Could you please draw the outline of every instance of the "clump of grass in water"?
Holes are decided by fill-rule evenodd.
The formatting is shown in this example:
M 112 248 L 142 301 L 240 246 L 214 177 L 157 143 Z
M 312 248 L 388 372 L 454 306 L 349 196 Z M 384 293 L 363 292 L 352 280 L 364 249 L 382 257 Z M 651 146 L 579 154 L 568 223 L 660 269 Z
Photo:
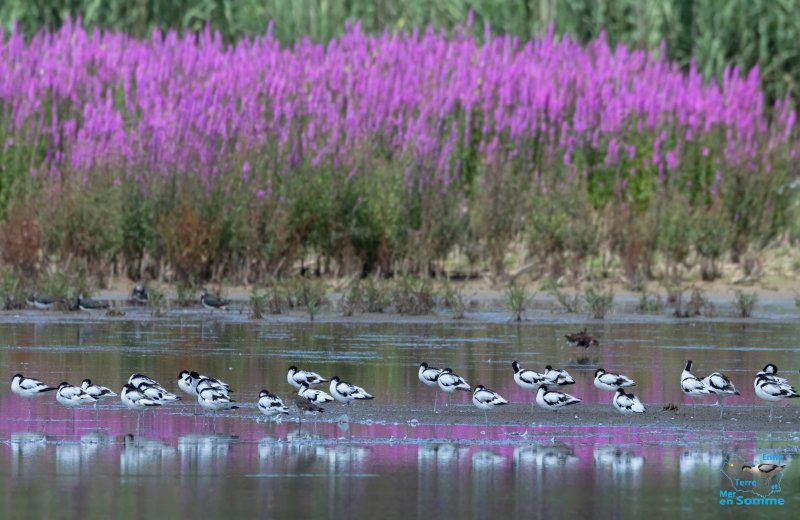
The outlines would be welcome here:
M 377 313 L 382 313 L 391 303 L 392 294 L 387 289 L 385 284 L 370 278 L 355 281 L 351 286 L 348 292 L 342 299 L 341 303 L 343 311 L 347 316 L 351 316 L 354 312 Z
M 601 290 L 599 287 L 590 287 L 585 291 L 584 296 L 586 303 L 589 308 L 592 318 L 597 319 L 604 319 L 607 313 L 608 313 L 612 310 L 613 306 L 614 293 L 610 288 L 606 291 Z
M 16 274 L 12 268 L 3 265 L 0 269 L 0 294 L 2 301 L 3 310 L 8 310 L 21 309 L 25 307 L 26 294 L 20 282 L 20 277 Z
M 294 284 L 294 302 L 296 307 L 305 307 L 309 315 L 310 321 L 313 321 L 321 308 L 327 300 L 327 287 L 324 282 L 318 279 L 312 279 L 304 277 Z
M 62 299 L 59 305 L 65 310 L 77 310 L 77 299 L 80 294 L 90 296 L 94 291 L 87 277 L 80 269 L 73 271 L 61 271 L 45 275 L 37 284 L 39 291 L 47 293 Z
M 657 293 L 651 293 L 646 290 L 642 290 L 639 295 L 638 312 L 648 313 L 659 312 L 663 310 L 664 304 L 661 296 Z
M 674 316 L 681 318 L 693 317 L 703 315 L 707 317 L 712 317 L 715 312 L 715 305 L 705 296 L 705 292 L 701 289 L 696 287 L 692 287 L 690 297 L 684 307 L 683 290 L 678 293 L 674 306 Z
M 198 286 L 195 280 L 191 279 L 179 279 L 175 285 L 177 296 L 177 305 L 181 307 L 188 307 L 194 304 L 198 290 Z
M 466 299 L 463 293 L 463 288 L 452 283 L 446 278 L 442 286 L 442 304 L 443 306 L 452 310 L 454 319 L 464 319 L 467 305 Z
M 735 296 L 734 305 L 737 315 L 742 318 L 750 318 L 758 299 L 757 293 L 745 293 L 739 290 L 734 291 Z
M 403 277 L 397 282 L 393 292 L 393 297 L 396 310 L 399 314 L 412 315 L 425 315 L 430 313 L 433 309 L 435 305 L 435 291 L 429 279 L 413 277 Z
M 154 284 L 152 284 L 147 287 L 148 296 L 147 305 L 151 310 L 151 316 L 156 317 L 160 317 L 167 313 L 167 301 L 165 293 L 160 287 Z
M 266 311 L 268 295 L 267 294 L 263 287 L 254 286 L 249 297 L 249 304 L 250 312 L 249 317 L 252 319 L 262 319 Z
M 529 294 L 525 284 L 518 284 L 512 281 L 506 289 L 506 295 L 508 304 L 512 312 L 512 321 L 521 321 L 525 311 L 532 301 L 535 295 L 536 294 Z
M 578 291 L 571 293 L 562 290 L 555 284 L 548 290 L 549 294 L 556 298 L 556 300 L 560 306 L 561 310 L 567 313 L 578 313 L 580 310 L 580 295 Z

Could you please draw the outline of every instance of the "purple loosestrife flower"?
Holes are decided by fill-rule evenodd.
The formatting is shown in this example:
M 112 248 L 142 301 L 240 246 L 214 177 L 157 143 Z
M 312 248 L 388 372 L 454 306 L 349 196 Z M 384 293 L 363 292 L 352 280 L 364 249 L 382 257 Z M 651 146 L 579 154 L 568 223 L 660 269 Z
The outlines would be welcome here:
M 456 191 L 468 159 L 483 166 L 507 160 L 529 172 L 540 171 L 543 186 L 558 169 L 572 171 L 581 151 L 605 151 L 604 166 L 636 168 L 638 144 L 642 162 L 650 162 L 661 180 L 679 173 L 689 141 L 699 141 L 703 156 L 722 161 L 720 168 L 743 167 L 757 175 L 769 171 L 779 150 L 794 151 L 795 112 L 789 99 L 778 100 L 768 115 L 760 88 L 759 69 L 727 68 L 721 81 L 705 81 L 694 62 L 685 74 L 661 53 L 609 46 L 604 35 L 583 47 L 551 30 L 528 43 L 489 33 L 482 44 L 460 29 L 449 36 L 430 30 L 368 36 L 357 24 L 349 26 L 340 39 L 318 45 L 306 39 L 284 48 L 271 34 L 225 46 L 208 28 L 198 36 L 156 32 L 147 41 L 105 31 L 84 32 L 79 23 L 68 22 L 54 34 L 41 33 L 28 40 L 15 28 L 0 39 L 0 108 L 9 132 L 20 145 L 43 142 L 46 152 L 31 171 L 81 179 L 99 175 L 135 175 L 140 182 L 172 176 L 213 187 L 241 169 L 241 181 L 249 183 L 253 172 L 244 157 L 257 157 L 280 175 L 292 175 L 299 167 L 343 169 L 333 179 L 368 174 L 359 158 L 367 156 L 410 161 L 406 170 L 397 169 L 408 188 L 438 186 Z M 652 155 L 643 145 L 652 141 Z

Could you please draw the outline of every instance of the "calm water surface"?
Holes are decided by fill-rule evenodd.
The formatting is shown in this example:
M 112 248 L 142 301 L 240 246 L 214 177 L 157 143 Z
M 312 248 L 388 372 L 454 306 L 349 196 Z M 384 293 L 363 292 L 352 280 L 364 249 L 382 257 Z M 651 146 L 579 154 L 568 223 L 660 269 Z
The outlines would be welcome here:
M 471 518 L 573 515 L 634 518 L 652 512 L 693 518 L 726 515 L 789 517 L 800 500 L 800 469 L 792 461 L 799 449 L 800 434 L 729 432 L 611 428 L 590 425 L 575 428 L 452 426 L 392 422 L 336 423 L 341 407 L 325 421 L 257 423 L 253 407 L 222 415 L 214 426 L 194 415 L 194 406 L 188 403 L 145 416 L 141 437 L 125 437 L 136 432 L 137 416 L 116 401 L 72 414 L 49 397 L 28 401 L 12 395 L 5 383 L 0 393 L 0 518 L 210 518 L 263 517 L 358 518 L 370 514 L 388 518 L 461 515 Z M 587 353 L 564 345 L 563 335 L 581 328 L 573 323 L 317 323 L 258 323 L 193 315 L 181 320 L 43 320 L 28 318 L 0 325 L 0 366 L 7 379 L 17 371 L 54 384 L 64 380 L 76 383 L 87 377 L 118 390 L 132 372 L 145 372 L 173 389 L 180 369 L 196 369 L 229 381 L 241 401 L 253 403 L 262 386 L 288 397 L 292 392 L 285 379 L 287 366 L 295 364 L 359 383 L 377 396 L 376 402 L 431 405 L 431 390 L 418 383 L 415 369 L 423 359 L 436 366 L 451 366 L 472 382 L 487 385 L 514 401 L 528 401 L 531 397 L 513 384 L 510 362 L 515 359 L 534 370 L 548 364 L 565 366 L 578 381 L 569 391 L 589 402 L 607 401 L 590 383 L 596 366 L 625 373 L 637 380 L 637 393 L 647 403 L 685 402 L 677 384 L 684 360 L 692 358 L 699 374 L 722 369 L 736 382 L 743 395 L 736 405 L 756 404 L 751 388 L 754 371 L 773 361 L 797 384 L 800 324 L 785 320 L 745 323 L 733 321 L 607 323 L 588 327 L 602 342 L 601 348 Z M 720 505 L 720 491 L 732 489 L 733 468 L 766 458 L 782 459 L 787 468 L 780 480 L 758 483 L 743 496 L 782 498 L 786 505 Z

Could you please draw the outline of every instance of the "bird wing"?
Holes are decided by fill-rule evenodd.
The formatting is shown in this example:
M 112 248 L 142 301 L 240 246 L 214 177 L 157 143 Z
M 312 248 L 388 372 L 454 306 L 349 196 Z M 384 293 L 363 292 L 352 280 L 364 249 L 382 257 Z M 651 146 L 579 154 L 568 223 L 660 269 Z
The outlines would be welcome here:
M 47 386 L 40 381 L 33 379 L 23 379 L 19 385 L 21 389 L 28 390 L 36 390 Z
M 543 375 L 531 370 L 523 370 L 519 375 L 519 379 L 529 384 L 537 384 L 541 383 L 545 379 Z
M 567 394 L 559 392 L 548 391 L 544 393 L 543 399 L 545 402 L 553 406 L 566 403 L 570 400 L 570 396 Z

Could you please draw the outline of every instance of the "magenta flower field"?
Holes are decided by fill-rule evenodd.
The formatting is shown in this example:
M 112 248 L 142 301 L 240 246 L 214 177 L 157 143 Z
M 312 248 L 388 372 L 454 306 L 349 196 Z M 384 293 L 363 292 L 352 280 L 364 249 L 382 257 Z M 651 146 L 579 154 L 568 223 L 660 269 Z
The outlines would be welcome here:
M 355 26 L 327 46 L 303 41 L 287 48 L 268 35 L 228 45 L 209 32 L 181 37 L 169 32 L 141 41 L 121 34 L 90 32 L 69 23 L 56 33 L 40 33 L 28 40 L 15 31 L 0 37 L 0 139 L 4 152 L 0 203 L 6 213 L 23 199 L 54 202 L 40 214 L 28 212 L 26 219 L 63 218 L 80 209 L 83 219 L 101 218 L 97 232 L 106 242 L 90 253 L 100 258 L 159 257 L 174 265 L 185 253 L 163 243 L 186 219 L 209 223 L 200 243 L 179 245 L 207 251 L 203 276 L 217 268 L 233 270 L 252 262 L 270 266 L 313 252 L 357 268 L 389 267 L 402 259 L 420 265 L 472 248 L 471 262 L 491 259 L 496 267 L 510 243 L 528 243 L 532 255 L 592 255 L 607 248 L 624 257 L 626 246 L 614 238 L 649 222 L 654 243 L 662 235 L 654 211 L 674 206 L 676 224 L 713 220 L 712 214 L 731 223 L 720 249 L 744 251 L 755 242 L 778 233 L 797 150 L 794 107 L 788 99 L 766 107 L 757 71 L 728 70 L 722 82 L 704 79 L 693 64 L 683 70 L 656 54 L 610 46 L 602 38 L 584 47 L 549 32 L 530 42 L 488 35 L 485 45 L 459 32 L 447 36 L 428 30 L 368 37 Z M 57 233 L 38 230 L 41 245 L 53 254 L 68 254 L 74 242 L 68 225 Z M 562 235 L 589 234 L 592 244 L 574 246 L 539 223 L 542 213 L 563 215 Z M 751 213 L 746 222 L 730 218 L 741 209 Z M 112 208 L 146 206 L 141 215 Z M 607 219 L 610 225 L 596 227 L 597 219 Z

